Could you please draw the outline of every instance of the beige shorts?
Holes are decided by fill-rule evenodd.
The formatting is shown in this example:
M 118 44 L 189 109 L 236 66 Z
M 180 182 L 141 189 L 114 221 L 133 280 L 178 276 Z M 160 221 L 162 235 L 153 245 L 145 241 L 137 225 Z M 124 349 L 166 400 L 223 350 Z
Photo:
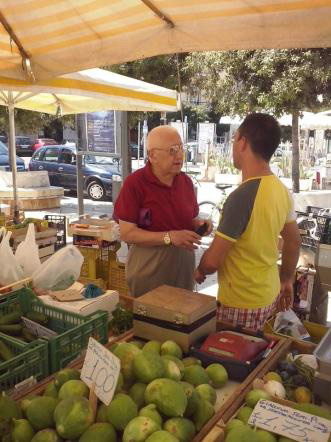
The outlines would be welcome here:
M 195 267 L 195 257 L 194 252 L 181 248 L 176 247 L 172 245 L 168 246 L 159 246 L 145 247 L 138 245 L 132 245 L 129 250 L 126 268 L 126 274 L 130 295 L 136 297 L 140 296 L 153 289 L 165 284 L 189 290 L 193 290 L 194 284 L 193 274 Z

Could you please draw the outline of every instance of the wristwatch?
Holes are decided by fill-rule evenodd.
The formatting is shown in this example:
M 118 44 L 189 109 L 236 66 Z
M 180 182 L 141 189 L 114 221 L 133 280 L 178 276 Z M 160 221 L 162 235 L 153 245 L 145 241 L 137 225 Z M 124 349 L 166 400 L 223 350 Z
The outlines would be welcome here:
M 171 245 L 171 238 L 169 234 L 169 232 L 167 232 L 164 236 L 163 241 L 164 239 L 164 244 L 167 245 Z

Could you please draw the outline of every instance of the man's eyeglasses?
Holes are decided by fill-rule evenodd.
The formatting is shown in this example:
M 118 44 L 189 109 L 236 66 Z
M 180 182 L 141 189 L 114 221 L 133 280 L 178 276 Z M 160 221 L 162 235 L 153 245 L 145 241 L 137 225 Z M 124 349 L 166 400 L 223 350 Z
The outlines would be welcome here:
M 166 148 L 152 148 L 151 151 L 154 150 L 158 150 L 166 152 L 168 152 L 169 155 L 174 156 L 178 153 L 182 153 L 184 150 L 184 146 L 183 144 L 180 144 L 176 145 L 170 146 Z

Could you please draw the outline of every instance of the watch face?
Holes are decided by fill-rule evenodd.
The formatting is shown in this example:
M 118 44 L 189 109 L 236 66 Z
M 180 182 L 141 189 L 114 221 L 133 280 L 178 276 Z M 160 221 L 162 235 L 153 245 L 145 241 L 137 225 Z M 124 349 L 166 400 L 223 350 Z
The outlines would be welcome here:
M 169 234 L 167 233 L 164 237 L 164 242 L 167 246 L 168 245 L 172 242 L 171 241 Z

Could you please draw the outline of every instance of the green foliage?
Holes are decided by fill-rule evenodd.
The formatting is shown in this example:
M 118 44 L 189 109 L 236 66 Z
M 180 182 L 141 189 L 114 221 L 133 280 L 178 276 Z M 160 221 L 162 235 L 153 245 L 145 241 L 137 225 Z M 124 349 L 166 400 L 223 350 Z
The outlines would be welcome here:
M 133 313 L 123 308 L 119 303 L 116 308 L 112 313 L 113 317 L 109 323 L 110 328 L 114 334 L 115 335 L 119 335 L 132 328 L 133 324 Z

